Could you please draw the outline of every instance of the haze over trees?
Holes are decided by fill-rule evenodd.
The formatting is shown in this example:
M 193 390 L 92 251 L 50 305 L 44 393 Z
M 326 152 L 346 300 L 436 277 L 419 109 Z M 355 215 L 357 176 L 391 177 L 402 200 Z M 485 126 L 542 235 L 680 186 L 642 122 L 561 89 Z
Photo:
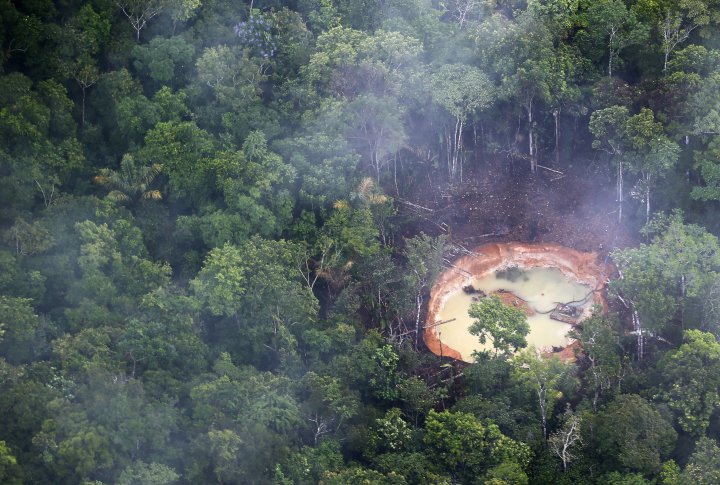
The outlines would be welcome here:
M 84 0 L 15 2 L 0 0 L 0 483 L 7 484 L 311 484 L 531 484 L 717 484 L 720 480 L 720 217 L 720 4 L 714 0 L 252 0 Z M 610 313 L 598 312 L 574 331 L 581 348 L 573 363 L 526 347 L 527 323 L 522 312 L 485 298 L 472 307 L 473 334 L 493 348 L 466 365 L 428 352 L 422 340 L 429 292 L 438 276 L 469 248 L 453 231 L 480 222 L 496 228 L 483 241 L 537 226 L 541 206 L 516 204 L 521 184 L 563 202 L 562 217 L 573 218 L 575 199 L 563 199 L 581 179 L 585 197 L 600 206 L 612 245 L 598 249 L 619 271 L 609 271 Z M 500 197 L 516 213 L 479 220 L 468 215 Z M 463 206 L 467 194 L 479 195 L 481 204 Z

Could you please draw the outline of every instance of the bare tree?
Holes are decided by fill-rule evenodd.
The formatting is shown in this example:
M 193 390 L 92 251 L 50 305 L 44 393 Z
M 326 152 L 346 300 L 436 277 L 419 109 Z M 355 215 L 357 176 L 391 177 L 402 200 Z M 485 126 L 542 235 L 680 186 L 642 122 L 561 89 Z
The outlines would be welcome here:
M 147 22 L 162 12 L 168 4 L 168 0 L 117 0 L 116 4 L 127 18 L 133 28 L 136 32 L 136 39 L 140 41 L 140 31 L 147 26 Z
M 581 434 L 581 418 L 572 412 L 568 405 L 563 417 L 564 425 L 547 439 L 552 452 L 560 458 L 563 464 L 563 470 L 566 471 L 568 466 L 576 457 L 573 453 L 573 449 L 583 444 Z
M 668 13 L 664 19 L 659 22 L 659 30 L 662 40 L 662 46 L 664 54 L 663 74 L 667 71 L 668 60 L 670 55 L 674 49 L 688 38 L 697 25 L 691 25 L 687 28 L 683 28 L 683 20 L 681 16 L 677 15 L 671 15 Z
M 466 22 L 472 17 L 474 13 L 478 12 L 483 2 L 476 0 L 457 0 L 453 2 L 452 9 L 452 16 L 457 23 L 460 30 L 462 30 Z
M 77 83 L 81 89 L 82 94 L 81 109 L 81 114 L 82 124 L 84 127 L 85 121 L 86 90 L 90 87 L 97 83 L 100 77 L 100 73 L 94 64 L 77 63 L 73 68 L 71 74 L 72 77 Z

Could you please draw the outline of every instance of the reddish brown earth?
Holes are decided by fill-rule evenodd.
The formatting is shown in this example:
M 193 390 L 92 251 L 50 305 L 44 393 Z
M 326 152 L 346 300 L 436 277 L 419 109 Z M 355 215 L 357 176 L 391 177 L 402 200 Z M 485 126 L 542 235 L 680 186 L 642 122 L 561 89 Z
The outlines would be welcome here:
M 604 260 L 600 260 L 596 252 L 582 252 L 553 243 L 532 244 L 512 242 L 510 243 L 492 243 L 477 247 L 469 254 L 453 262 L 454 269 L 450 269 L 441 274 L 432 289 L 428 305 L 427 326 L 437 322 L 436 316 L 450 296 L 472 282 L 473 278 L 479 278 L 510 265 L 516 265 L 522 268 L 545 267 L 557 268 L 569 279 L 588 285 L 595 290 L 594 297 L 595 303 L 606 306 L 603 290 L 609 272 L 613 269 Z M 435 354 L 462 360 L 459 352 L 440 342 L 437 335 L 437 327 L 429 326 L 425 330 L 424 339 L 428 348 Z M 563 358 L 572 358 L 574 354 L 572 344 L 559 353 Z M 588 316 L 591 309 L 587 308 L 583 317 Z
M 528 303 L 513 293 L 508 291 L 496 291 L 491 294 L 501 300 L 505 305 L 520 309 L 528 316 L 535 315 L 535 310 L 527 304 Z

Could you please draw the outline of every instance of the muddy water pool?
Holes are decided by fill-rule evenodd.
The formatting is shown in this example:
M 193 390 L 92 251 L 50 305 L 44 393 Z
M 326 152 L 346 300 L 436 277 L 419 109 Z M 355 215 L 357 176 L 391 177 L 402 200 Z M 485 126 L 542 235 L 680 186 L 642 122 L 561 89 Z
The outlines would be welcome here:
M 472 281 L 472 287 L 489 294 L 498 290 L 507 290 L 525 301 L 536 313 L 528 317 L 530 332 L 527 338 L 528 343 L 538 348 L 560 347 L 568 344 L 567 332 L 571 329 L 571 325 L 551 319 L 548 314 L 559 303 L 568 303 L 583 300 L 572 304 L 584 308 L 591 304 L 591 290 L 589 286 L 572 281 L 556 268 L 534 268 L 523 270 L 512 268 L 505 271 L 493 272 L 486 276 Z M 472 352 L 492 349 L 491 343 L 480 344 L 477 337 L 470 334 L 467 328 L 473 323 L 467 312 L 474 296 L 459 290 L 448 298 L 436 317 L 436 321 L 455 320 L 437 327 L 441 343 L 460 352 L 464 361 L 472 362 Z

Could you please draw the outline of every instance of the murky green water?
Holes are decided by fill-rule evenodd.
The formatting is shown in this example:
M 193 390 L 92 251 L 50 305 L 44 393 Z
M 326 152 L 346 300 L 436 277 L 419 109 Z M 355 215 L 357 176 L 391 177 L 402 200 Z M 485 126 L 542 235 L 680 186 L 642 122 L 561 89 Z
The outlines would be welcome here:
M 473 281 L 473 287 L 489 294 L 500 289 L 508 290 L 523 299 L 538 313 L 527 318 L 531 329 L 527 338 L 528 343 L 540 348 L 556 346 L 564 346 L 569 342 L 566 336 L 572 325 L 550 319 L 549 314 L 539 313 L 552 311 L 558 302 L 565 303 L 586 298 L 582 308 L 587 307 L 592 299 L 589 286 L 571 281 L 555 268 L 534 268 L 526 270 L 512 270 L 503 274 L 494 273 Z M 437 317 L 437 322 L 455 318 L 456 320 L 438 327 L 441 342 L 461 353 L 463 360 L 472 361 L 472 351 L 491 349 L 491 344 L 481 345 L 476 337 L 469 333 L 468 328 L 473 322 L 467 313 L 473 297 L 460 290 L 449 298 Z

